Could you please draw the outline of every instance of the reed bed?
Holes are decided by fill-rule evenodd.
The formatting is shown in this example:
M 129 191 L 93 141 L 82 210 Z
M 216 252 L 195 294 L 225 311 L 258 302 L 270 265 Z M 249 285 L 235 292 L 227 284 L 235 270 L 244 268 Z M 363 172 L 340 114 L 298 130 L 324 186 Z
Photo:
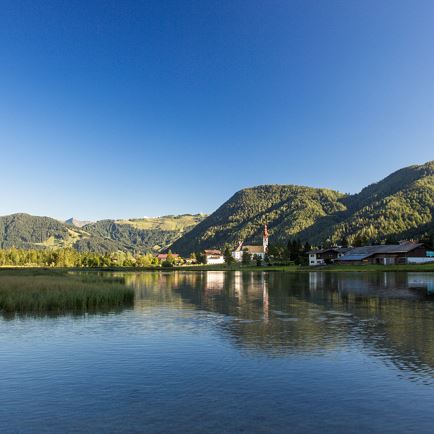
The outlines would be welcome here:
M 65 273 L 25 273 L 21 274 L 12 272 L 8 274 L 0 273 L 0 313 L 6 316 L 17 314 L 53 315 L 67 313 L 83 314 L 82 313 L 118 310 L 134 305 L 134 290 L 125 286 L 120 279 L 110 279 L 99 276 L 84 276 Z

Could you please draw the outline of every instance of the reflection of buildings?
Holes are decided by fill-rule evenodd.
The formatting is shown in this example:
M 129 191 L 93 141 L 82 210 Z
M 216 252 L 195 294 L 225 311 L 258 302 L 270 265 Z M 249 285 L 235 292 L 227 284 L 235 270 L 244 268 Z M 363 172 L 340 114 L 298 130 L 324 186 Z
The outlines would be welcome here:
M 269 317 L 269 300 L 268 283 L 265 279 L 264 274 L 261 275 L 261 276 L 263 291 L 263 307 L 264 321 L 268 323 Z
M 205 280 L 204 289 L 207 291 L 221 291 L 224 286 L 225 276 L 225 272 L 223 271 L 210 271 L 205 273 L 204 278 L 205 276 Z
M 421 289 L 426 289 L 427 295 L 434 295 L 434 273 L 418 273 L 408 273 L 408 284 L 409 288 Z
M 338 291 L 342 294 L 358 296 L 357 295 L 389 297 L 412 298 L 417 298 L 434 291 L 434 275 L 427 273 L 407 273 L 391 272 L 369 273 L 345 273 L 309 272 L 309 288 L 311 291 L 320 290 Z M 416 289 L 424 291 L 415 293 Z
M 222 272 L 167 272 L 119 273 L 125 277 L 126 283 L 136 288 L 135 310 L 147 313 L 150 309 L 173 308 L 189 311 L 200 310 L 216 314 L 208 317 L 206 326 L 198 320 L 197 327 L 209 327 L 243 350 L 266 353 L 273 356 L 286 357 L 295 354 L 315 354 L 339 350 L 342 346 L 353 345 L 377 355 L 387 363 L 391 360 L 400 370 L 416 372 L 417 377 L 431 375 L 434 368 L 434 313 L 431 302 L 414 303 L 415 299 L 425 301 L 426 291 L 434 286 L 434 275 L 430 273 L 331 273 L 327 272 L 293 273 Z
M 325 273 L 315 272 L 309 272 L 309 289 L 311 290 L 315 290 L 322 286 L 325 278 Z

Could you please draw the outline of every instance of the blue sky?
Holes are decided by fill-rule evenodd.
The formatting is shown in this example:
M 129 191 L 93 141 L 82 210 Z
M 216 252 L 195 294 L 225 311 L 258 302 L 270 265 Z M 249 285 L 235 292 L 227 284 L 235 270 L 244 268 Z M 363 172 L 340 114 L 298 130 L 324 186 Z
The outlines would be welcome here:
M 331 1 L 318 0 L 172 1 L 37 1 L 2 0 L 0 19 L 0 130 L 1 172 L 0 214 L 23 212 L 60 218 L 72 216 L 94 219 L 193 212 L 211 212 L 240 188 L 268 183 L 297 184 L 332 188 L 353 193 L 399 168 L 434 159 L 434 1 Z

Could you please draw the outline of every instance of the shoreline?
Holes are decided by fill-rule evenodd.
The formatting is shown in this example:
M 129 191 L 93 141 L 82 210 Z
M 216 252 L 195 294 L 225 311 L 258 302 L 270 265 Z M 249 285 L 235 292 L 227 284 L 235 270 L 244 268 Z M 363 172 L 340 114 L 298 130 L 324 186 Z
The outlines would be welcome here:
M 12 266 L 0 266 L 0 273 L 11 272 L 68 272 L 180 272 L 203 272 L 212 271 L 235 272 L 288 272 L 292 273 L 321 272 L 420 272 L 434 272 L 434 263 L 429 264 L 382 265 L 344 265 L 308 266 L 247 266 L 206 265 L 185 266 L 171 267 L 58 267 Z

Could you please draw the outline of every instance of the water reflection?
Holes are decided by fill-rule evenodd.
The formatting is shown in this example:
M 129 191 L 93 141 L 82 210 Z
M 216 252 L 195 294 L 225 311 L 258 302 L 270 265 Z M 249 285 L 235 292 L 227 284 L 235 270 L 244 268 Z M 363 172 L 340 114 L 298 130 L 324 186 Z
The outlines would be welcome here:
M 156 273 L 125 274 L 126 283 L 136 289 L 136 310 L 145 310 L 158 306 L 187 307 L 224 315 L 225 320 L 218 323 L 218 331 L 244 352 L 263 352 L 272 357 L 285 357 L 289 355 L 323 355 L 336 351 L 362 350 L 371 356 L 377 357 L 385 363 L 392 363 L 404 372 L 415 374 L 425 382 L 432 382 L 434 369 L 434 310 L 432 300 L 433 275 L 425 273 L 261 273 L 250 272 Z
M 388 433 L 405 432 L 431 433 L 434 419 L 431 407 L 434 381 L 434 305 L 430 287 L 433 275 L 417 273 L 336 273 L 147 272 L 143 273 L 119 273 L 114 277 L 135 292 L 134 308 L 117 313 L 59 317 L 0 319 L 0 432 L 46 433 L 91 432 L 211 432 L 314 432 L 337 433 L 360 432 Z M 106 279 L 114 276 L 86 272 L 87 279 Z

